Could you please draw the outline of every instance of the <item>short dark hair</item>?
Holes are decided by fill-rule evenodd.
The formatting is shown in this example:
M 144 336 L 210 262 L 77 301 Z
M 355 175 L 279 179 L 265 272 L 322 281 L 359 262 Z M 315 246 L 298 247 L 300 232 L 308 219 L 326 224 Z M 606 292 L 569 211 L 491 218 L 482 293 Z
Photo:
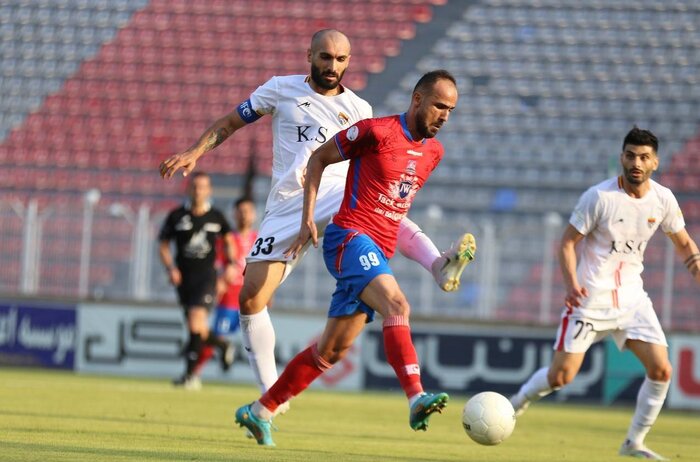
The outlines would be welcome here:
M 428 72 L 422 76 L 416 84 L 414 88 L 413 92 L 422 92 L 429 88 L 432 88 L 435 83 L 440 80 L 448 80 L 452 82 L 457 87 L 456 81 L 454 77 L 449 71 L 442 69 L 438 69 Z
M 624 151 L 626 145 L 643 146 L 648 146 L 652 147 L 655 153 L 658 151 L 658 139 L 651 131 L 642 129 L 639 128 L 635 125 L 626 136 L 624 139 L 622 147 Z
M 253 199 L 249 196 L 243 196 L 236 200 L 233 204 L 233 208 L 236 209 L 242 204 L 248 202 L 254 203 Z

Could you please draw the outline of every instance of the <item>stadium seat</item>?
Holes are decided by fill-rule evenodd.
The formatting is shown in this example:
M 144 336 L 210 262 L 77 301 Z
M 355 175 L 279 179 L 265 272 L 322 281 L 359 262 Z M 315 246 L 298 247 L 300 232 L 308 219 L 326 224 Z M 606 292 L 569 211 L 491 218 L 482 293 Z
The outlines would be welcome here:
M 697 10 L 690 0 L 662 3 L 650 1 L 590 2 L 503 0 L 464 3 L 461 14 L 448 18 L 445 28 L 427 38 L 435 42 L 427 56 L 402 56 L 405 41 L 414 39 L 419 23 L 433 20 L 444 0 L 374 0 L 289 2 L 281 0 L 207 0 L 199 2 L 130 0 L 115 2 L 20 2 L 0 18 L 2 108 L 0 112 L 0 179 L 6 190 L 25 199 L 40 192 L 41 201 L 78 200 L 87 188 L 100 187 L 104 200 L 150 200 L 160 212 L 182 194 L 182 182 L 161 182 L 154 173 L 158 161 L 191 144 L 201 131 L 271 75 L 307 71 L 305 52 L 310 34 L 321 27 L 333 27 L 341 20 L 353 43 L 353 65 L 344 82 L 353 90 L 365 89 L 369 73 L 393 73 L 392 63 L 416 60 L 415 67 L 404 70 L 382 105 L 392 110 L 405 111 L 405 95 L 422 71 L 438 67 L 452 69 L 467 96 L 441 137 L 447 147 L 443 166 L 435 172 L 430 188 L 415 202 L 417 211 L 438 200 L 446 213 L 471 223 L 475 216 L 496 221 L 503 230 L 524 229 L 551 210 L 567 216 L 581 192 L 614 169 L 622 133 L 636 123 L 652 128 L 662 139 L 661 183 L 676 189 L 690 227 L 698 222 L 700 211 L 694 196 L 698 189 L 700 150 L 697 107 L 700 100 Z M 522 285 L 537 284 L 540 271 L 536 266 L 544 244 L 534 232 L 535 240 L 510 236 L 500 263 L 504 276 L 501 315 L 536 321 L 539 298 L 535 290 L 520 291 Z M 264 175 L 271 171 L 270 127 L 268 117 L 237 135 L 237 149 L 223 147 L 204 164 L 216 172 L 242 176 L 251 160 Z M 647 254 L 652 286 L 657 287 L 663 258 L 655 246 Z M 103 284 L 117 273 L 116 264 L 96 276 Z M 106 249 L 98 257 L 124 263 Z M 100 230 L 113 237 L 111 226 L 101 224 Z M 646 25 L 638 30 L 626 27 L 630 22 Z M 56 273 L 51 287 L 61 290 Z M 461 2 L 448 2 L 448 7 L 459 9 Z M 285 41 L 274 40 L 284 30 Z

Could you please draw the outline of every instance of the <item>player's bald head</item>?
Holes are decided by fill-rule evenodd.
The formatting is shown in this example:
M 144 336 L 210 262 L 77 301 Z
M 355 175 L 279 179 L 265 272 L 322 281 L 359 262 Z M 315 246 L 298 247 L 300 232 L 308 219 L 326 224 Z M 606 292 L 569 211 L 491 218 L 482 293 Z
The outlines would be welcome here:
M 323 29 L 316 32 L 312 38 L 310 47 L 307 52 L 307 60 L 311 64 L 310 75 L 312 88 L 320 94 L 333 95 L 343 91 L 340 83 L 350 61 L 350 44 L 346 35 L 335 29 Z
M 313 34 L 311 41 L 310 49 L 312 53 L 315 53 L 326 47 L 330 44 L 332 44 L 336 47 L 341 48 L 345 48 L 348 56 L 350 52 L 350 43 L 348 37 L 341 32 L 335 29 L 322 29 Z

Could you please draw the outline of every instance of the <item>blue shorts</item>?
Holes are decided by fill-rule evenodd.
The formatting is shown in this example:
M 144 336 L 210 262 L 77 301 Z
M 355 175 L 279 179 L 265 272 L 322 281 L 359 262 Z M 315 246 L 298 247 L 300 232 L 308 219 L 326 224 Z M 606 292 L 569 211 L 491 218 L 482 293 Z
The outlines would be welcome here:
M 222 306 L 218 306 L 216 309 L 213 325 L 213 336 L 224 336 L 235 333 L 239 327 L 239 310 L 233 308 Z
M 328 317 L 338 317 L 350 315 L 360 310 L 369 316 L 367 322 L 371 322 L 374 317 L 374 310 L 359 299 L 360 293 L 373 279 L 382 274 L 394 275 L 388 264 L 388 260 L 382 251 L 370 237 L 355 230 L 342 228 L 332 223 L 326 227 L 323 244 L 324 260 L 327 268 L 337 282 L 335 291 L 332 296 Z

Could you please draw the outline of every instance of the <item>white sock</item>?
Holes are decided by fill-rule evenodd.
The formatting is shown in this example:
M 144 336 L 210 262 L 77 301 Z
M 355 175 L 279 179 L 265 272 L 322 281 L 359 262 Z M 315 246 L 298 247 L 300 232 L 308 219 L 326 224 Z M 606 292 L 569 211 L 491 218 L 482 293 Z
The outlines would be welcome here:
M 397 239 L 397 247 L 401 254 L 408 258 L 417 262 L 432 274 L 432 265 L 435 260 L 441 256 L 437 248 L 430 238 L 421 230 L 419 226 L 406 217 L 404 217 L 399 224 L 399 229 Z
M 267 421 L 271 420 L 274 415 L 275 414 L 260 403 L 257 399 L 252 405 L 251 408 L 252 413 L 257 417 L 263 420 Z
M 533 402 L 537 401 L 555 391 L 550 385 L 547 376 L 549 368 L 547 367 L 543 367 L 536 371 L 520 389 L 518 394 Z
M 266 306 L 262 311 L 252 315 L 239 314 L 244 349 L 247 351 L 248 359 L 256 380 L 262 393 L 264 393 L 274 384 L 278 377 L 274 353 L 275 343 L 276 339 L 274 329 L 271 320 Z
M 630 442 L 632 446 L 641 446 L 647 434 L 656 420 L 664 403 L 671 381 L 662 382 L 654 381 L 646 377 L 638 393 L 635 411 L 628 431 L 627 438 Z
M 425 392 L 421 392 L 414 395 L 409 398 L 409 408 L 411 408 L 416 401 L 422 396 L 426 394 Z

